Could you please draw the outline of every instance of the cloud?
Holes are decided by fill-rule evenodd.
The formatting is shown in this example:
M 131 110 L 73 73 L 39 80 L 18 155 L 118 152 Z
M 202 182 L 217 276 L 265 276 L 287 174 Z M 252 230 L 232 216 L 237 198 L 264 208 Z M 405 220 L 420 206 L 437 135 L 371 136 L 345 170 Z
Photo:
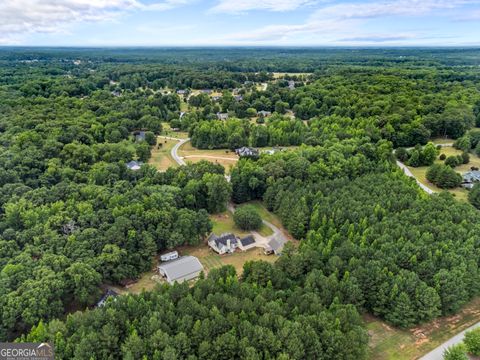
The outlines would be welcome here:
M 209 10 L 212 13 L 230 13 L 234 14 L 239 13 L 243 13 L 252 10 L 265 10 L 279 12 L 291 11 L 304 6 L 308 6 L 319 2 L 315 0 L 235 0 L 220 0 L 219 3 Z
M 480 0 L 387 0 L 385 1 L 356 2 L 336 4 L 325 6 L 314 11 L 303 24 L 277 25 L 270 25 L 249 31 L 227 35 L 224 39 L 227 43 L 229 40 L 236 41 L 253 42 L 282 41 L 286 43 L 295 44 L 296 36 L 302 35 L 317 44 L 325 43 L 348 42 L 383 43 L 406 41 L 421 38 L 411 32 L 402 35 L 387 33 L 378 35 L 365 33 L 361 26 L 378 18 L 395 17 L 413 17 L 429 15 L 434 16 L 438 15 L 436 12 L 443 16 L 451 13 L 444 10 L 452 10 L 468 6 L 480 4 Z
M 34 33 L 50 33 L 63 32 L 69 25 L 79 22 L 99 22 L 111 20 L 130 11 L 156 11 L 167 10 L 185 4 L 191 0 L 168 0 L 145 4 L 138 0 L 23 0 L 0 0 L 0 11 L 1 16 L 0 25 L 0 38 L 6 43 L 16 43 L 23 35 Z

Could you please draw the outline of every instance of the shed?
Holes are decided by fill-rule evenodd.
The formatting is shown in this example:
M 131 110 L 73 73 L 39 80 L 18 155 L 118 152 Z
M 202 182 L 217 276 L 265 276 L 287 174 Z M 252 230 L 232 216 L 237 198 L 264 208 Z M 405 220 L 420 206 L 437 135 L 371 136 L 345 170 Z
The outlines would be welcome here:
M 285 241 L 279 237 L 272 237 L 268 243 L 265 248 L 265 253 L 267 254 L 271 254 L 273 253 L 277 255 L 280 255 L 284 245 Z
M 138 161 L 132 160 L 126 164 L 127 168 L 128 168 L 133 171 L 136 171 L 140 169 L 143 163 Z
M 193 256 L 184 256 L 175 260 L 169 261 L 162 264 L 158 266 L 158 270 L 161 276 L 162 276 L 171 284 L 178 282 L 179 283 L 197 278 L 203 270 L 203 266 L 197 258 Z

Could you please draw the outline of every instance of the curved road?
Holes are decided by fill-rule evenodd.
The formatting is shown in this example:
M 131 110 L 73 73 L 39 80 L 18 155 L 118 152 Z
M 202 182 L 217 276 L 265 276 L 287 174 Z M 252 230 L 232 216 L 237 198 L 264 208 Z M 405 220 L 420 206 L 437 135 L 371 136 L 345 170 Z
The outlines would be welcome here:
M 182 139 L 170 138 L 168 139 L 176 140 L 179 142 L 178 143 L 174 145 L 174 146 L 171 150 L 171 155 L 174 160 L 175 161 L 181 166 L 185 166 L 186 164 L 182 157 L 178 156 L 178 150 L 180 147 L 181 146 L 191 140 L 189 139 L 191 138 Z
M 435 349 L 419 359 L 420 360 L 443 360 L 443 354 L 445 350 L 446 349 L 451 346 L 462 342 L 464 337 L 464 334 L 468 331 L 472 330 L 478 327 L 480 327 L 480 322 L 479 322 L 456 335 Z

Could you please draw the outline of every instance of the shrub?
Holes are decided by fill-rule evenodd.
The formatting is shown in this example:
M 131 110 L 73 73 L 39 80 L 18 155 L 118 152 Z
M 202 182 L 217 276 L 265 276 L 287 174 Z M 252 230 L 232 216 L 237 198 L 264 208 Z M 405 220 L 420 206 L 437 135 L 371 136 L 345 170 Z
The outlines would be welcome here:
M 436 185 L 441 188 L 454 188 L 460 185 L 462 181 L 462 176 L 454 171 L 451 167 L 446 165 L 440 164 L 434 164 L 427 170 L 426 177 L 430 182 Z
M 237 209 L 234 214 L 234 222 L 240 229 L 245 230 L 258 230 L 262 224 L 262 220 L 259 214 L 253 206 L 249 205 L 245 205 Z
M 439 158 L 442 162 L 443 161 L 446 159 L 446 155 L 442 153 Z
M 476 356 L 480 356 L 480 328 L 476 328 L 476 329 L 466 332 L 464 339 L 464 342 L 468 352 Z
M 470 161 L 470 156 L 468 152 L 464 152 L 460 155 L 462 159 L 462 163 L 464 164 L 468 164 Z
M 461 162 L 457 156 L 452 156 L 454 155 L 447 157 L 447 159 L 445 161 L 445 165 L 449 166 L 449 167 L 453 168 L 459 165 L 460 165 Z
M 451 346 L 446 349 L 443 354 L 443 359 L 446 360 L 469 360 L 469 359 L 466 353 L 466 348 L 464 344 L 460 343 L 461 344 L 453 345 Z
M 395 155 L 397 159 L 401 162 L 405 162 L 408 160 L 409 156 L 408 152 L 405 148 L 401 147 L 395 151 Z

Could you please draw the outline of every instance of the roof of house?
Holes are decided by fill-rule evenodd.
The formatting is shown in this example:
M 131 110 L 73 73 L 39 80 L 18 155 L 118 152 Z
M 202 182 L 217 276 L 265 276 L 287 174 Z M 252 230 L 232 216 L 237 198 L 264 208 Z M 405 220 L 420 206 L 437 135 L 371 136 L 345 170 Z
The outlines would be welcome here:
M 172 281 L 183 278 L 193 273 L 199 272 L 203 270 L 203 266 L 197 258 L 193 256 L 184 256 L 174 260 L 163 263 L 159 266 L 166 275 L 169 280 Z
M 254 148 L 246 147 L 242 147 L 240 148 L 235 150 L 236 153 L 241 156 L 255 156 L 259 154 L 258 150 Z
M 209 236 L 208 241 L 211 242 L 209 241 L 214 241 L 216 246 L 219 248 L 222 246 L 227 246 L 227 243 L 229 239 L 231 244 L 237 244 L 237 239 L 235 235 L 231 233 L 225 233 L 218 236 L 213 233 Z
M 480 181 L 480 171 L 476 170 L 471 170 L 473 171 L 469 171 L 463 174 L 463 178 L 465 182 L 475 182 Z
M 283 247 L 284 243 L 281 239 L 274 237 L 272 237 L 268 244 L 273 251 L 277 252 Z
M 110 297 L 114 297 L 118 296 L 118 293 L 113 290 L 109 289 L 108 288 L 106 292 L 102 297 L 97 303 L 97 307 L 102 306 L 105 304 L 106 300 Z
M 266 116 L 271 115 L 271 112 L 270 111 L 266 111 L 262 110 L 257 112 L 259 115 Z
M 217 115 L 217 118 L 221 120 L 229 118 L 228 117 L 228 113 L 221 113 L 219 112 L 215 115 Z
M 240 239 L 241 244 L 245 247 L 250 245 L 254 243 L 255 243 L 255 237 L 254 239 L 253 235 L 249 235 L 245 237 Z
M 129 162 L 126 165 L 129 169 L 134 170 L 139 170 L 141 168 L 142 162 L 138 162 L 138 161 L 133 160 Z

